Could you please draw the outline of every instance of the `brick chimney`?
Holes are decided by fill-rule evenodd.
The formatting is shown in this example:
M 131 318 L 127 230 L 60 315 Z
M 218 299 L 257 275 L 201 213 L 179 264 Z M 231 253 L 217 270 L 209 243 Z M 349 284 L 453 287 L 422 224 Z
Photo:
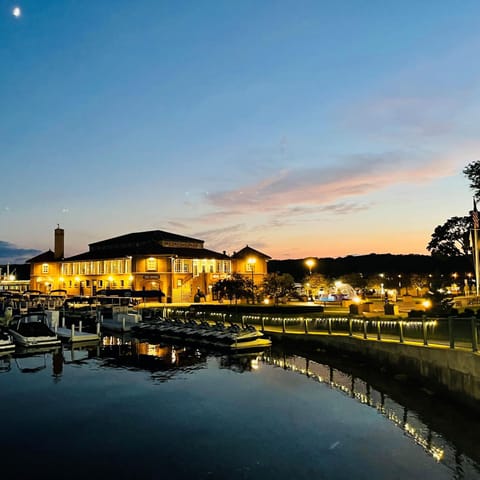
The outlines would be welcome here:
M 54 249 L 54 257 L 56 260 L 65 258 L 64 257 L 64 229 L 60 228 L 58 224 L 56 230 L 55 228 Z

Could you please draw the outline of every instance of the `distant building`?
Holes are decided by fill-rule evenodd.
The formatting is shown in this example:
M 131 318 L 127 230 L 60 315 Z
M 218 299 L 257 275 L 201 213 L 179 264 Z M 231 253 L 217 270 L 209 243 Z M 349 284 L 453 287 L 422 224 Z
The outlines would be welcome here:
M 145 292 L 145 297 L 154 298 L 168 302 L 191 302 L 200 291 L 207 300 L 212 299 L 212 285 L 236 272 L 250 277 L 253 269 L 255 283 L 260 283 L 267 271 L 266 263 L 270 257 L 247 246 L 231 257 L 224 252 L 220 253 L 204 248 L 204 241 L 160 230 L 132 233 L 89 244 L 89 251 L 64 259 L 64 230 L 59 227 L 55 230 L 55 242 L 54 251 L 49 250 L 29 260 L 30 266 L 30 288 L 47 293 L 53 290 L 62 289 L 69 295 L 93 295 L 126 291 Z
M 8 264 L 4 265 L 0 265 L 0 293 L 7 291 L 21 293 L 29 289 L 30 283 L 30 279 L 28 265 L 16 264 Z

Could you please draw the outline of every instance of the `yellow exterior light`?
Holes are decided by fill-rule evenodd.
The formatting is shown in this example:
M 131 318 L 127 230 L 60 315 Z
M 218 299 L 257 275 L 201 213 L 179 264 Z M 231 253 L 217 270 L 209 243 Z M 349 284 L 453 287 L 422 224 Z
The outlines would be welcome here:
M 58 279 L 60 280 L 58 281 L 63 283 L 64 282 L 64 278 L 62 277 L 61 277 Z
M 77 284 L 80 280 L 80 279 L 77 275 L 74 279 L 76 283 L 77 281 Z
M 429 300 L 424 300 L 422 303 L 423 307 L 427 309 L 431 307 L 432 305 L 431 301 Z
M 312 270 L 316 263 L 314 259 L 310 258 L 306 260 L 305 259 L 305 263 L 309 270 L 309 274 L 311 274 Z

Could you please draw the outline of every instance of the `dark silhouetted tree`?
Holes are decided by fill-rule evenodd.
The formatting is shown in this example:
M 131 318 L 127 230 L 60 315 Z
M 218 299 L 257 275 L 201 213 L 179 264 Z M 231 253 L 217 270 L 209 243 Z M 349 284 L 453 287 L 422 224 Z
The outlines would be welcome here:
M 278 298 L 281 297 L 286 296 L 292 293 L 294 289 L 294 280 L 293 276 L 287 273 L 281 274 L 275 273 L 271 273 L 266 276 L 263 281 L 263 291 L 265 295 L 269 295 L 274 297 L 276 303 Z
M 480 198 L 480 160 L 478 160 L 468 164 L 463 170 L 463 174 L 467 177 L 470 182 L 470 187 L 474 195 L 477 199 Z
M 436 227 L 431 237 L 431 240 L 427 246 L 432 255 L 441 255 L 449 257 L 457 257 L 466 256 L 471 253 L 470 238 L 470 233 L 473 226 L 471 216 L 465 216 L 463 217 L 452 217 L 443 224 Z
M 233 274 L 230 278 L 224 279 L 219 281 L 213 285 L 213 292 L 220 298 L 227 297 L 231 303 L 234 299 L 237 302 L 239 298 L 245 297 L 247 292 L 247 282 L 244 277 L 239 274 Z

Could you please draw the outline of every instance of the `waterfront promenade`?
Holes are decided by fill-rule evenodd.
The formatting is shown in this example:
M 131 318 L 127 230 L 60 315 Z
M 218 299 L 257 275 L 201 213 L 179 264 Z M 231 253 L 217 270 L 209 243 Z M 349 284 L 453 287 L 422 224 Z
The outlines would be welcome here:
M 288 341 L 313 348 L 331 350 L 354 357 L 369 359 L 374 368 L 388 369 L 437 388 L 457 400 L 478 409 L 477 403 L 480 398 L 480 356 L 478 352 L 478 336 L 479 322 L 477 318 L 463 316 L 446 318 L 422 316 L 418 318 L 409 318 L 405 315 L 351 315 L 347 308 L 336 306 L 331 309 L 300 308 L 277 308 L 271 310 L 263 306 L 196 304 L 192 305 L 173 305 L 164 308 L 164 314 L 177 316 L 192 315 L 206 320 L 255 325 L 275 341 Z

